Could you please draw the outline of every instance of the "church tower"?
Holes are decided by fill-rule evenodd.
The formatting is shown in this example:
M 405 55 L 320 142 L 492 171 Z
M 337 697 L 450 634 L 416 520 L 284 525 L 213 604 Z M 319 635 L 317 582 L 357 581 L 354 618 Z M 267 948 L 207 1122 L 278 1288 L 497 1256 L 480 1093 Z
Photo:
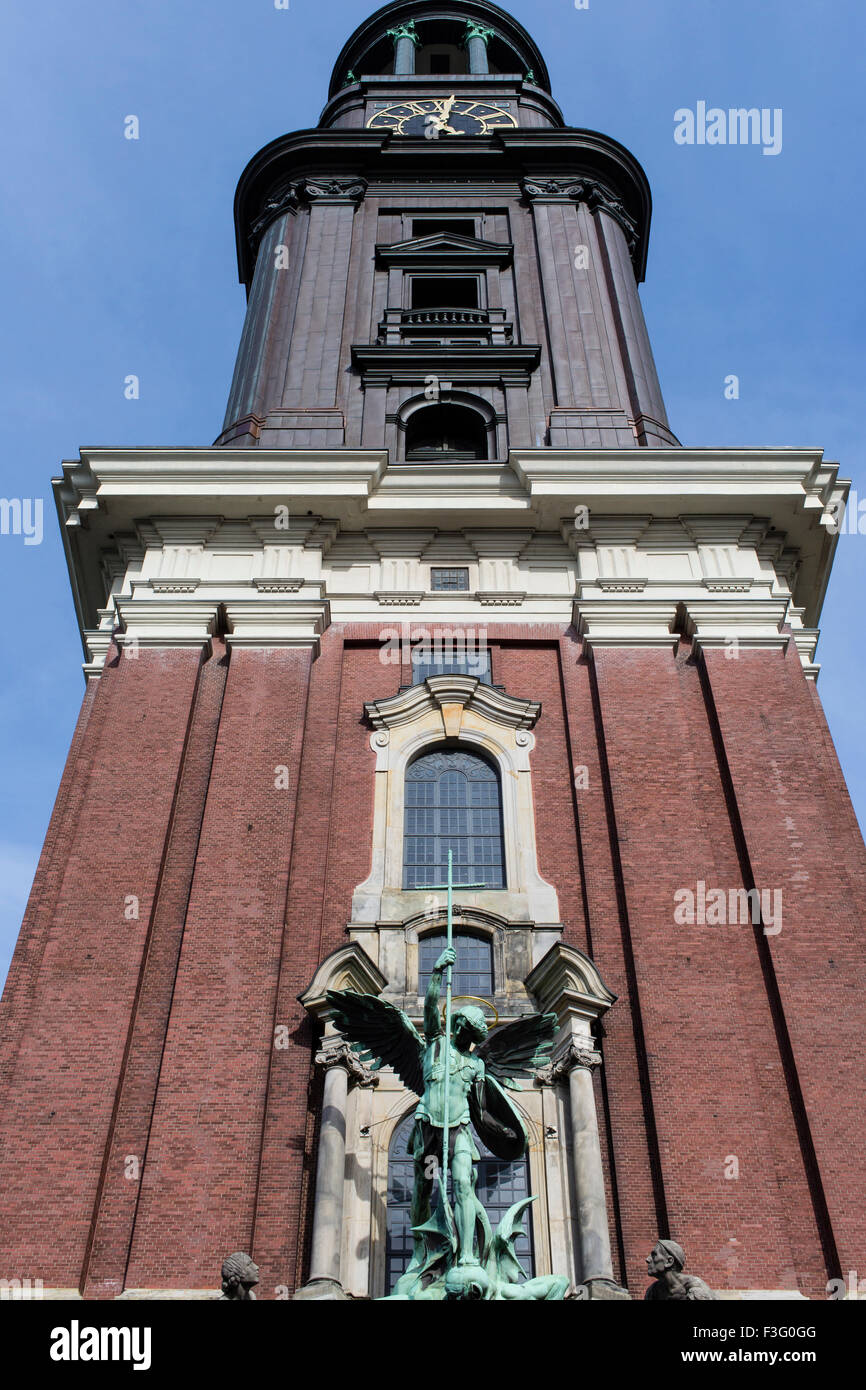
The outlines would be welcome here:
M 848 484 L 811 448 L 682 448 L 669 426 L 638 293 L 646 265 L 652 200 L 643 169 L 613 138 L 564 124 L 541 54 L 520 24 L 487 0 L 396 0 L 362 23 L 339 54 L 319 125 L 275 139 L 243 171 L 234 204 L 238 263 L 249 301 L 224 423 L 212 447 L 86 449 L 54 485 L 86 660 L 86 692 L 0 1011 L 0 1232 L 4 1269 L 68 1297 L 181 1297 L 216 1289 L 223 1256 L 245 1249 L 261 1268 L 261 1298 L 381 1298 L 411 1254 L 408 1135 L 417 1098 L 388 1066 L 376 1072 L 336 1032 L 326 991 L 344 988 L 393 1003 L 417 1023 L 445 930 L 444 872 L 455 862 L 455 994 L 476 1002 L 494 1027 L 538 1010 L 557 1016 L 550 1064 L 513 1096 L 530 1139 L 526 1157 L 504 1164 L 481 1146 L 477 1189 L 491 1215 L 527 1195 L 535 1198 L 518 1251 L 526 1274 L 564 1276 L 588 1298 L 644 1297 L 647 1254 L 660 1235 L 681 1243 L 695 1272 L 727 1294 L 823 1297 L 828 1280 L 862 1264 L 866 1221 L 862 1120 L 866 1099 L 858 1014 L 865 989 L 866 854 L 815 688 L 817 627 Z

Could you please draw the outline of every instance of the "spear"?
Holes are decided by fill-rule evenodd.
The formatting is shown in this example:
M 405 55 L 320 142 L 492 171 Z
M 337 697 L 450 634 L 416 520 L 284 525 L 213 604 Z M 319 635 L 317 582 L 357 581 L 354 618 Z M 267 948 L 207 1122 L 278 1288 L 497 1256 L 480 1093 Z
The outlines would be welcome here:
M 450 1100 L 450 1069 L 452 1002 L 452 967 L 450 961 L 446 968 L 445 1058 L 444 1071 L 443 1139 L 442 1176 L 440 1187 L 440 1193 L 443 1203 L 447 1202 L 449 1164 Z M 453 875 L 452 852 L 449 848 L 447 884 L 420 886 L 428 889 L 447 888 L 447 903 L 446 934 L 447 948 L 451 950 L 453 942 Z M 485 883 L 460 884 L 464 888 L 474 889 L 485 888 Z

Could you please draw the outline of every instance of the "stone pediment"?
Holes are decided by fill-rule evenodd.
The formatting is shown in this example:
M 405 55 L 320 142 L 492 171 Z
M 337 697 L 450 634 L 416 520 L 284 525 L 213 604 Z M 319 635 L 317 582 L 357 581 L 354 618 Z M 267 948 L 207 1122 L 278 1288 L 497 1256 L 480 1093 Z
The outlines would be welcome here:
M 415 265 L 430 262 L 439 265 L 457 262 L 462 264 L 476 262 L 485 266 L 496 265 L 502 267 L 511 263 L 513 252 L 512 243 L 493 243 L 448 232 L 442 232 L 389 244 L 380 243 L 376 245 L 376 260 L 382 267 Z
M 552 947 L 526 978 L 526 988 L 533 996 L 542 1012 L 556 1012 L 561 1025 L 571 1016 L 587 1023 L 601 1016 L 615 1001 L 617 996 L 608 989 L 593 961 L 578 948 L 567 946 L 560 942 Z
M 533 727 L 541 711 L 540 702 L 513 697 L 471 676 L 453 674 L 428 677 L 424 682 L 405 689 L 395 696 L 365 703 L 365 712 L 377 729 L 389 729 L 414 722 L 431 712 L 440 710 L 447 737 L 459 736 L 463 713 L 470 711 L 501 727 L 526 730 Z
M 320 963 L 309 985 L 298 997 L 305 1009 L 318 1019 L 327 1019 L 330 1014 L 330 1006 L 326 999 L 326 991 L 330 989 L 348 989 L 360 994 L 379 995 L 387 984 L 386 978 L 362 948 L 355 942 L 335 950 Z

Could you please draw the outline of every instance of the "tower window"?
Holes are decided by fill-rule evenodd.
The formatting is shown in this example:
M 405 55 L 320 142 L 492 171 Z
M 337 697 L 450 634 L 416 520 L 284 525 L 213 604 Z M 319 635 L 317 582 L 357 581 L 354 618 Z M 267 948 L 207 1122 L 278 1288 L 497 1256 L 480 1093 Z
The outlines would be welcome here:
M 455 640 L 454 644 L 440 643 L 440 650 L 433 655 L 426 655 L 423 642 L 412 651 L 412 685 L 420 684 L 429 677 L 449 674 L 468 675 L 476 678 L 485 684 L 491 684 L 490 651 L 478 644 L 465 643 Z
M 430 53 L 430 74 L 446 74 L 451 72 L 451 58 L 449 52 L 436 52 L 434 51 Z
M 474 219 L 444 218 L 412 218 L 412 236 L 416 238 L 425 237 L 440 233 L 449 233 L 470 238 L 476 238 L 476 223 Z
M 430 461 L 487 459 L 487 430 L 484 420 L 477 411 L 440 402 L 414 411 L 408 419 L 406 434 L 406 461 Z
M 469 591 L 469 571 L 467 567 L 440 568 L 431 567 L 431 590 L 436 591 Z
M 451 853 L 455 884 L 482 883 L 490 890 L 505 887 L 504 856 L 500 784 L 495 768 L 479 755 L 458 748 L 425 753 L 409 766 L 405 780 L 404 846 L 404 890 L 411 890 L 446 881 L 449 849 Z
M 456 995 L 490 998 L 494 992 L 492 955 L 492 946 L 489 940 L 462 933 L 454 933 L 453 943 L 458 958 L 452 969 L 452 992 Z M 433 966 L 448 942 L 445 933 L 438 933 L 422 938 L 419 944 L 419 963 L 418 994 L 426 994 Z
M 437 308 L 441 307 L 478 309 L 479 305 L 479 288 L 477 278 L 463 277 L 450 278 L 442 277 L 430 278 L 413 276 L 411 282 L 411 307 L 415 309 Z

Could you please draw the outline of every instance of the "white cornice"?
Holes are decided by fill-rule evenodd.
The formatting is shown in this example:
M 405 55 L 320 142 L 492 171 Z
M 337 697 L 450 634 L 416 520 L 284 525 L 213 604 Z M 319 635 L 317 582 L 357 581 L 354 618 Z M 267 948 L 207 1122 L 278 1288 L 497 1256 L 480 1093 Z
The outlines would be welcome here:
M 346 596 L 340 611 L 368 621 L 382 605 L 428 609 L 427 577 L 412 560 L 428 550 L 455 550 L 459 534 L 489 570 L 473 579 L 473 604 L 532 617 L 565 609 L 576 590 L 582 615 L 595 619 L 597 644 L 618 634 L 617 603 L 625 594 L 654 603 L 704 599 L 789 597 L 803 613 L 803 627 L 816 627 L 837 539 L 827 524 L 831 502 L 844 502 L 848 487 L 817 449 L 516 449 L 501 463 L 391 465 L 380 450 L 278 450 L 213 448 L 86 450 L 55 483 L 55 493 L 82 632 L 96 628 L 110 588 L 127 604 L 124 586 L 141 577 L 151 592 L 238 601 L 250 587 L 262 598 L 288 598 L 303 578 L 297 598 L 306 600 L 308 580 L 325 580 L 324 597 Z M 730 545 L 741 554 L 731 572 L 715 561 L 714 550 Z M 374 568 L 346 585 L 337 577 L 356 563 Z M 607 604 L 607 633 L 589 605 Z M 322 566 L 333 542 L 335 585 Z M 587 530 L 574 527 L 579 506 L 590 513 Z M 286 524 L 278 529 L 270 517 L 287 508 Z M 538 577 L 541 570 L 560 571 L 554 584 Z M 165 550 L 165 562 L 150 557 L 152 545 Z M 664 639 L 655 625 L 643 637 Z

